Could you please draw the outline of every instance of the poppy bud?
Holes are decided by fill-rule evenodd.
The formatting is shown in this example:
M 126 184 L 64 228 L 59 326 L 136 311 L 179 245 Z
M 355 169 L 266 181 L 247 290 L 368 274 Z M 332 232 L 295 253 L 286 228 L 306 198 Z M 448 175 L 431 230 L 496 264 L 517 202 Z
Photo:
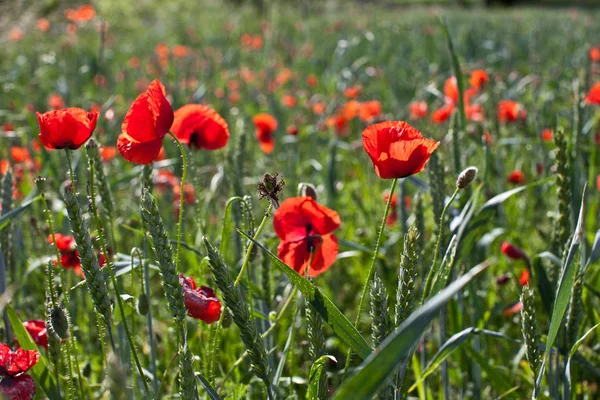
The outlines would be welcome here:
M 138 298 L 136 304 L 136 309 L 139 314 L 144 316 L 148 314 L 149 308 L 149 301 L 148 296 L 144 293 L 142 293 Z
M 66 310 L 63 305 L 59 305 L 53 307 L 50 311 L 50 327 L 49 331 L 59 340 L 66 340 L 70 337 L 69 326 L 69 322 Z
M 221 324 L 223 328 L 227 328 L 230 327 L 233 321 L 232 316 L 228 308 L 224 308 L 223 313 L 224 313 L 223 316 Z
M 318 201 L 318 197 L 316 189 L 313 184 L 307 183 L 300 183 L 298 186 L 298 190 L 299 196 L 307 196 L 312 198 L 316 201 Z
M 98 147 L 98 143 L 92 138 L 86 143 L 85 148 L 88 150 L 93 149 L 97 149 Z
M 456 182 L 456 185 L 458 189 L 462 189 L 470 185 L 475 178 L 477 174 L 478 170 L 476 167 L 470 166 L 461 172 Z

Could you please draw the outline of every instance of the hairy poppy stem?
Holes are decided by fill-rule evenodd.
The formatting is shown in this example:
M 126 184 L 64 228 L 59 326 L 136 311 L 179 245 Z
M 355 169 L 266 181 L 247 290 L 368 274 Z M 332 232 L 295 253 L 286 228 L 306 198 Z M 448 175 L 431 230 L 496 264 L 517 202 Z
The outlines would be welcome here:
M 264 227 L 273 208 L 272 204 L 269 204 L 262 220 L 253 238 L 248 247 L 243 264 L 237 277 L 234 283 L 234 287 L 238 285 L 249 263 L 249 260 L 253 249 L 254 243 L 258 238 Z
M 432 264 L 426 279 L 421 300 L 421 304 L 423 304 L 429 295 L 433 281 L 433 276 L 439 253 L 440 249 L 441 241 L 443 235 L 444 227 L 444 221 L 447 210 L 452 203 L 456 197 L 460 189 L 461 188 L 457 187 L 454 192 L 452 196 L 448 202 L 445 206 L 442 212 L 439 223 L 438 236 L 434 252 Z
M 167 134 L 169 134 L 176 143 L 179 148 L 182 160 L 182 175 L 180 185 L 179 213 L 178 218 L 177 240 L 177 244 L 175 260 L 175 267 L 177 271 L 179 271 L 180 261 L 180 255 L 181 249 L 183 216 L 184 198 L 184 188 L 187 176 L 187 158 L 184 147 L 178 138 L 171 131 Z
M 133 339 L 128 325 L 122 298 L 118 284 L 108 252 L 104 234 L 104 226 L 98 212 L 96 201 L 95 184 L 95 164 L 93 158 L 88 157 L 89 178 L 89 199 L 91 207 L 91 211 L 96 224 L 96 227 L 101 250 L 105 260 L 115 292 L 118 306 L 129 346 L 145 390 L 145 394 L 149 395 L 150 393 L 141 364 L 139 360 Z M 110 324 L 108 320 L 106 324 Z
M 389 192 L 388 201 L 387 201 L 377 239 L 373 255 L 366 280 L 361 295 L 354 326 L 358 329 L 361 313 L 363 309 L 366 296 L 370 286 L 370 282 L 372 278 L 379 252 L 381 242 L 385 228 L 394 192 L 398 182 L 398 178 L 394 178 Z M 344 378 L 351 362 L 352 350 L 348 349 L 344 371 Z

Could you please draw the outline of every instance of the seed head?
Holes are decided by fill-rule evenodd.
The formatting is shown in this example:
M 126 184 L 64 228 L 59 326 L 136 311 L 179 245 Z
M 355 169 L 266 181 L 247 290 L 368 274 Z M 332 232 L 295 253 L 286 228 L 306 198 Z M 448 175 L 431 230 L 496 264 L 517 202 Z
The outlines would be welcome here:
M 267 198 L 267 199 L 276 210 L 279 206 L 279 197 L 282 191 L 285 184 L 284 180 L 279 177 L 278 173 L 273 174 L 275 175 L 264 174 L 262 179 L 258 183 L 258 187 L 259 199 Z

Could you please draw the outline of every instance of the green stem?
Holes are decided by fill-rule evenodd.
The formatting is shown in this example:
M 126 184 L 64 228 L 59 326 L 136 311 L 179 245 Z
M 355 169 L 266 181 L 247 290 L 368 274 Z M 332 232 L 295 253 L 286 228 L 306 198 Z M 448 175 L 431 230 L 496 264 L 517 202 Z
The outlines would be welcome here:
M 268 219 L 269 215 L 273 208 L 273 207 L 270 203 L 259 226 L 253 238 L 248 247 L 243 264 L 237 277 L 234 283 L 234 287 L 238 285 L 249 263 L 250 256 L 253 249 L 254 243 L 257 240 L 265 226 Z
M 89 194 L 91 206 L 91 211 L 96 224 L 97 232 L 101 250 L 104 256 L 106 263 L 115 292 L 119 310 L 129 346 L 141 379 L 143 383 L 146 395 L 149 395 L 150 393 L 137 353 L 127 321 L 125 310 L 117 280 L 113 270 L 113 266 L 108 253 L 106 243 L 104 236 L 104 226 L 97 210 L 95 191 L 94 162 L 92 158 L 88 156 L 89 174 Z
M 433 281 L 433 275 L 436 269 L 435 268 L 437 261 L 440 249 L 441 241 L 443 236 L 444 226 L 444 221 L 447 210 L 452 203 L 456 197 L 460 189 L 457 187 L 454 192 L 452 196 L 448 202 L 445 206 L 442 212 L 439 223 L 438 236 L 432 262 L 431 267 L 427 276 L 424 287 L 421 302 L 423 304 L 429 295 Z
M 182 236 L 183 213 L 184 203 L 184 192 L 185 184 L 187 176 L 187 158 L 184 147 L 178 138 L 171 132 L 168 133 L 176 143 L 179 148 L 182 160 L 182 174 L 180 186 L 179 213 L 178 218 L 177 239 L 177 243 L 175 263 L 176 269 L 179 273 L 180 269 L 180 255 Z
M 385 228 L 394 192 L 399 178 L 394 178 L 390 189 L 387 203 L 385 208 L 376 243 L 373 255 L 368 272 L 367 278 L 364 285 L 361 295 L 357 312 L 357 314 L 354 326 L 358 329 L 361 313 L 363 309 L 366 296 L 369 288 L 369 284 L 373 275 L 376 262 L 378 258 L 381 242 Z M 352 350 L 348 349 L 344 371 L 344 378 L 351 362 Z

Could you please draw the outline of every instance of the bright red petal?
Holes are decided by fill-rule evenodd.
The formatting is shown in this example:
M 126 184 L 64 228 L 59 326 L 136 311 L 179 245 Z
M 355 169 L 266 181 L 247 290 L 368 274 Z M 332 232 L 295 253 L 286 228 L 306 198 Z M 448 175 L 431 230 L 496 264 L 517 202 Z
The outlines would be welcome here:
M 143 165 L 148 164 L 155 160 L 158 156 L 162 147 L 162 138 L 158 138 L 147 142 L 140 143 L 131 141 L 126 134 L 121 134 L 118 139 L 117 146 L 119 153 L 128 161 Z

